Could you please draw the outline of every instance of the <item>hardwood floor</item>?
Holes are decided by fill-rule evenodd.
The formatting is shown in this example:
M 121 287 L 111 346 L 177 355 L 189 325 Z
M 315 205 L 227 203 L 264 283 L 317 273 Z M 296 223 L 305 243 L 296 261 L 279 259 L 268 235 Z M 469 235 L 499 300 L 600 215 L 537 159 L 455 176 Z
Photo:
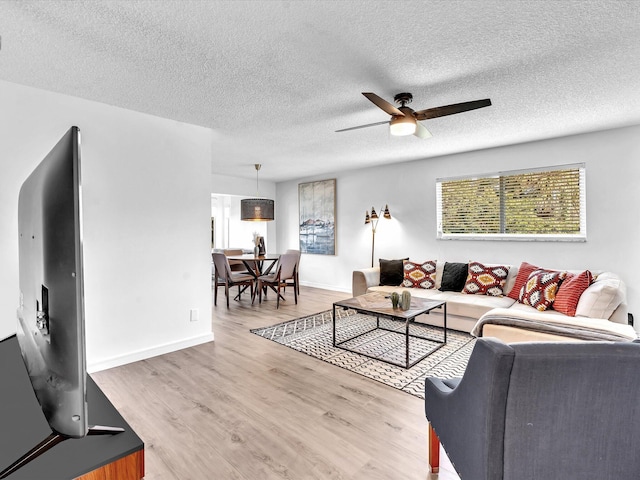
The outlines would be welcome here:
M 345 293 L 302 287 L 298 305 L 294 305 L 292 292 L 288 291 L 278 311 L 273 293 L 260 305 L 252 305 L 247 295 L 241 302 L 232 301 L 228 311 L 223 301 L 213 308 L 212 318 L 215 341 L 210 343 L 93 374 L 94 379 L 145 442 L 146 480 L 227 479 L 257 480 L 272 479 L 331 479 L 402 480 L 439 478 L 445 480 L 458 478 L 442 452 L 440 477 L 428 473 L 427 424 L 421 399 L 251 334 L 249 330 L 329 309 L 333 301 L 350 297 Z

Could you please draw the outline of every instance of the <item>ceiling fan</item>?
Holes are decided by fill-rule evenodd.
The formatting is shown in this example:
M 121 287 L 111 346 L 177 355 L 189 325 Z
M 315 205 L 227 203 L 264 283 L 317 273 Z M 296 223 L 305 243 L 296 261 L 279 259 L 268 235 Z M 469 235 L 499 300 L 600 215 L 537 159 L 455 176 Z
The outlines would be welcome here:
M 374 93 L 366 92 L 361 93 L 369 100 L 392 117 L 389 121 L 380 122 L 337 130 L 335 132 L 340 132 L 386 124 L 390 124 L 390 133 L 395 136 L 414 135 L 423 139 L 429 138 L 433 135 L 418 121 L 460 113 L 484 107 L 491 106 L 491 99 L 485 99 L 454 104 L 415 111 L 406 105 L 412 102 L 413 97 L 411 93 L 399 93 L 394 96 L 394 100 L 400 107 L 396 107 Z

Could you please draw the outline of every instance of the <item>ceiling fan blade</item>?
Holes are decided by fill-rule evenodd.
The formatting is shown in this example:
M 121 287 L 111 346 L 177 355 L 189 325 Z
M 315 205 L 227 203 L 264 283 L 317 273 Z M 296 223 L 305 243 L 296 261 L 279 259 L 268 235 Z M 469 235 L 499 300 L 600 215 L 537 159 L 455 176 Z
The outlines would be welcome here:
M 405 114 L 400 110 L 393 105 L 377 95 L 373 93 L 367 92 L 362 92 L 363 95 L 373 103 L 381 109 L 390 115 L 394 115 L 405 116 Z
M 489 106 L 492 104 L 490 99 L 479 100 L 459 103 L 422 110 L 415 112 L 415 118 L 418 120 L 423 120 L 435 118 L 464 112 Z
M 414 134 L 416 136 L 422 139 L 432 138 L 432 135 L 429 130 L 425 127 L 420 122 L 416 122 L 416 130 Z
M 381 121 L 383 122 L 379 122 L 353 127 L 337 130 L 334 132 L 341 132 L 358 129 L 370 127 L 379 125 L 388 124 L 389 124 L 389 121 Z

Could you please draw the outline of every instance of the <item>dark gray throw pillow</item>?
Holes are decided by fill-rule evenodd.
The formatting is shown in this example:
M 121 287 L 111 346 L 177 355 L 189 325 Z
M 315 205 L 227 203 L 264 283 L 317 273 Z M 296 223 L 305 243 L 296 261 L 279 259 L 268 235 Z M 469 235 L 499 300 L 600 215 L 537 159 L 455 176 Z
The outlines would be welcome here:
M 464 263 L 452 263 L 446 262 L 444 267 L 440 290 L 443 291 L 450 291 L 461 292 L 464 287 L 468 273 L 468 264 Z
M 400 286 L 404 279 L 403 259 L 388 260 L 384 259 L 379 259 L 380 267 L 380 285 L 393 286 Z

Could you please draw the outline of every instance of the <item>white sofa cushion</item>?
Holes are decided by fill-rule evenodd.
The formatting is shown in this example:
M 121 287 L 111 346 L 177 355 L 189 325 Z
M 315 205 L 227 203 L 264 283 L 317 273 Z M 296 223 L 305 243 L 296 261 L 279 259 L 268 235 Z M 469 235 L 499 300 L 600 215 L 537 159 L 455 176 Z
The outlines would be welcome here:
M 578 302 L 576 309 L 576 316 L 596 318 L 609 318 L 625 298 L 624 284 L 618 276 L 611 272 L 605 272 L 597 276 L 596 280 L 583 292 Z
M 433 299 L 443 300 L 447 302 L 447 314 L 475 318 L 479 318 L 489 311 L 495 308 L 509 308 L 515 301 L 507 297 L 499 297 L 483 295 L 471 295 L 455 292 L 440 292 L 439 295 L 435 295 Z
M 413 297 L 445 301 L 447 302 L 447 314 L 477 319 L 494 308 L 507 308 L 512 305 L 515 301 L 507 297 L 498 297 L 482 295 L 470 295 L 457 292 L 443 292 L 433 289 L 407 289 Z M 390 294 L 392 291 L 400 292 L 406 289 L 390 286 L 373 286 L 368 288 L 368 292 L 382 292 Z
M 408 288 L 389 286 L 382 286 L 375 285 L 371 286 L 367 289 L 367 293 L 374 292 L 381 292 L 389 294 L 393 292 L 397 292 L 400 293 L 405 290 L 409 291 L 411 295 L 417 298 L 421 298 L 432 299 L 437 297 L 441 292 L 437 290 L 433 289 L 412 288 Z

